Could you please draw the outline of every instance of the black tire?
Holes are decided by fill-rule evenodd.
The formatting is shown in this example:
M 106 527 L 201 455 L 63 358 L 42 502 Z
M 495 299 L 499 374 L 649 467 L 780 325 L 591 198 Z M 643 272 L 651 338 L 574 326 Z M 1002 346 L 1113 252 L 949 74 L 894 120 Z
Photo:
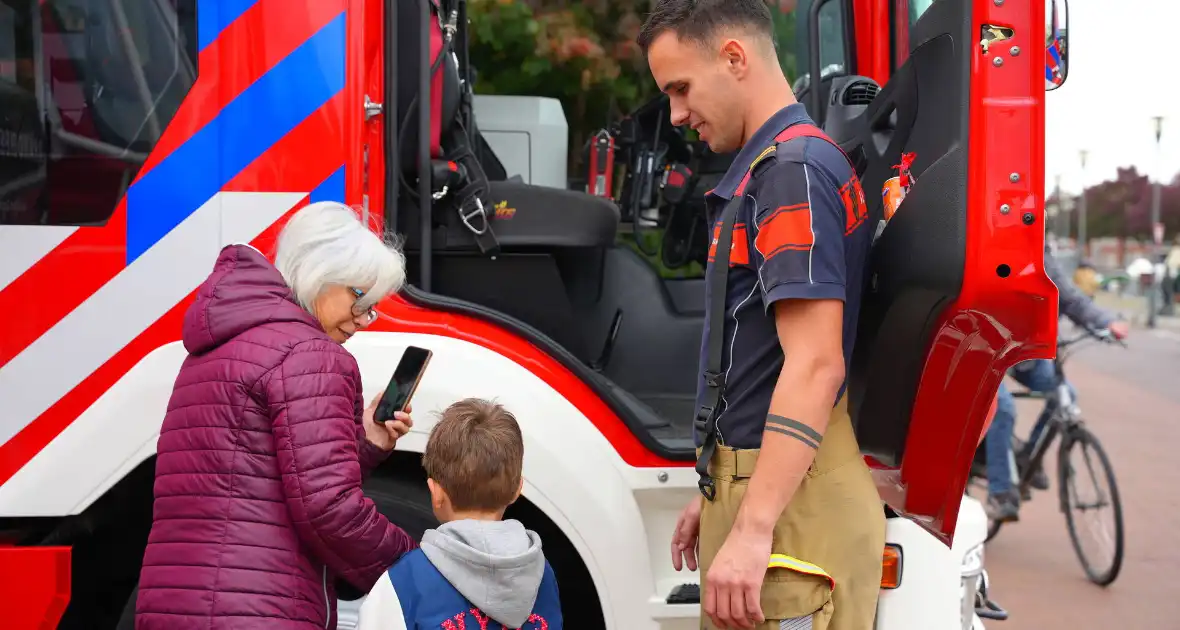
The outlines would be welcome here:
M 593 590 L 593 582 L 572 545 L 566 541 L 560 531 L 551 525 L 537 508 L 521 500 L 508 508 L 504 517 L 518 519 L 539 534 L 543 542 L 545 554 L 557 577 L 565 626 L 568 630 L 600 630 L 605 627 L 597 595 Z M 439 526 L 431 508 L 429 491 L 420 469 L 411 471 L 395 465 L 388 472 L 390 476 L 372 476 L 364 485 L 365 494 L 372 499 L 381 513 L 419 542 L 425 530 Z M 338 590 L 338 595 L 345 599 L 357 599 L 362 595 L 349 593 L 347 597 Z M 346 583 L 340 580 L 337 587 Z
M 1060 502 L 1067 522 L 1067 526 L 1074 549 L 1090 581 L 1100 586 L 1107 586 L 1115 581 L 1120 573 L 1124 552 L 1124 523 L 1120 497 L 1113 469 L 1108 457 L 1096 436 L 1084 428 L 1078 427 L 1066 435 L 1058 454 L 1058 477 Z M 1097 458 L 1091 458 L 1091 464 L 1098 463 L 1101 470 L 1095 472 L 1104 476 L 1109 490 L 1109 502 L 1114 511 L 1114 554 L 1109 567 L 1103 570 L 1096 569 L 1086 556 L 1080 541 L 1071 507 L 1069 490 L 1073 482 L 1070 478 L 1070 452 L 1078 444 L 1096 454 Z
M 378 510 L 392 522 L 400 527 L 416 541 L 420 542 L 425 530 L 440 526 L 432 511 L 429 490 L 423 477 L 404 475 L 381 476 L 375 474 L 364 483 L 364 493 L 373 500 Z
M 137 581 L 126 603 L 120 618 L 114 630 L 134 630 L 136 604 L 138 592 L 138 583 Z
M 438 523 L 432 512 L 429 491 L 424 480 L 416 477 L 405 478 L 374 476 L 368 479 L 364 486 L 365 494 L 373 500 L 378 510 L 392 522 L 401 527 L 416 541 L 420 541 L 426 529 L 437 527 Z M 134 630 L 135 603 L 139 592 L 137 582 L 126 604 L 116 630 Z M 349 601 L 359 599 L 365 594 L 343 579 L 337 579 L 336 584 L 338 598 Z
M 372 475 L 364 482 L 363 491 L 374 503 L 378 511 L 394 524 L 400 527 L 416 541 L 420 543 L 425 530 L 438 527 L 439 523 L 433 513 L 429 491 L 424 478 L 419 475 L 400 475 L 395 473 L 389 476 Z M 354 601 L 366 595 L 344 579 L 336 579 L 337 598 L 348 601 Z

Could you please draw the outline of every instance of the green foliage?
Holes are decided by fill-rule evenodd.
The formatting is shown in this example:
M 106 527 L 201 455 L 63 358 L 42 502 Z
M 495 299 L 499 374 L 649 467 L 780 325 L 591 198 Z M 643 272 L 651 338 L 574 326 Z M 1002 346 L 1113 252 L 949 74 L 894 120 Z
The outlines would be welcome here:
M 470 56 L 478 74 L 475 91 L 484 94 L 508 94 L 552 97 L 561 101 L 570 127 L 570 167 L 580 167 L 583 146 L 594 131 L 607 125 L 657 93 L 635 38 L 642 23 L 635 2 L 624 0 L 601 0 L 593 2 L 469 0 L 471 21 Z
M 648 3 L 636 0 L 587 0 L 582 2 L 561 0 L 469 0 L 470 30 L 470 56 L 477 72 L 476 93 L 554 97 L 561 101 L 570 129 L 570 169 L 581 173 L 582 151 L 590 136 L 659 93 L 636 41 Z M 778 3 L 775 21 L 780 60 L 790 80 L 797 76 L 796 28 L 793 2 Z
M 642 228 L 636 233 L 618 233 L 616 240 L 617 245 L 631 249 L 649 262 L 656 270 L 659 277 L 676 279 L 699 278 L 704 276 L 704 267 L 696 262 L 690 262 L 680 267 L 673 269 L 668 267 L 664 264 L 662 256 L 664 229 L 654 229 Z
M 583 173 L 584 148 L 591 135 L 657 95 L 658 90 L 636 41 L 649 2 L 637 0 L 469 0 L 470 32 L 469 50 L 472 63 L 477 71 L 476 92 L 482 94 L 524 95 L 550 97 L 561 101 L 570 129 L 568 165 L 571 173 Z M 796 78 L 805 59 L 796 48 L 795 0 L 772 1 L 779 58 L 790 81 Z M 676 270 L 664 268 L 660 255 L 662 230 L 643 230 L 638 237 L 644 245 L 638 246 L 632 233 L 618 236 L 621 245 L 633 248 L 653 264 L 663 277 L 699 277 L 704 271 L 696 262 Z M 687 130 L 690 140 L 696 139 L 695 132 Z

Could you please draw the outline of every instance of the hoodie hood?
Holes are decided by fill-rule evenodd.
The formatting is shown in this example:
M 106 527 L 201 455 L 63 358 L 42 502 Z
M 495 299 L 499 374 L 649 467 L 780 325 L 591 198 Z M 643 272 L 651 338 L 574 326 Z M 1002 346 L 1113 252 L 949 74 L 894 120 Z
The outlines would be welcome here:
M 247 245 L 229 245 L 221 251 L 210 275 L 198 289 L 195 301 L 185 314 L 182 337 L 184 346 L 190 354 L 201 354 L 217 347 L 247 330 L 267 323 L 286 322 L 305 323 L 320 331 L 320 326 L 316 319 L 296 303 L 294 295 L 277 269 L 257 250 Z
M 447 523 L 425 532 L 420 545 L 422 551 L 439 572 L 470 602 L 506 628 L 519 628 L 525 624 L 533 610 L 545 569 L 545 561 L 539 536 L 516 520 L 494 521 L 459 520 Z

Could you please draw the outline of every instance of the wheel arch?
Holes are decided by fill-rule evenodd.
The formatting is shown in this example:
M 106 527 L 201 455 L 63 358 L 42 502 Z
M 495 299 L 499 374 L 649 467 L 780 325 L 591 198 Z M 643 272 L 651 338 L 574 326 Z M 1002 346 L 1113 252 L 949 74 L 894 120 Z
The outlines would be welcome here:
M 561 595 L 563 617 L 587 622 L 589 627 L 605 627 L 606 612 L 603 605 L 604 595 L 600 590 L 583 555 L 571 539 L 571 535 L 556 521 L 565 519 L 558 514 L 556 519 L 531 500 L 527 491 L 505 512 L 505 518 L 513 518 L 520 521 L 527 528 L 536 532 L 542 540 L 546 558 L 552 565 Z M 415 480 L 425 484 L 426 476 L 421 464 L 421 453 L 410 451 L 396 451 L 373 475 Z

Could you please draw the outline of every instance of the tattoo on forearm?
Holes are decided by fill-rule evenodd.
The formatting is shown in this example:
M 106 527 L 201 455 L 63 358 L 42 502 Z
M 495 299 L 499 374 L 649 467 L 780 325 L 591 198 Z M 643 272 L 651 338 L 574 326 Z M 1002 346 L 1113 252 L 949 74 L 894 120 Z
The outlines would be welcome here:
M 812 448 L 817 450 L 822 440 L 822 435 L 811 427 L 801 422 L 770 413 L 767 418 L 766 429 L 794 438 Z

